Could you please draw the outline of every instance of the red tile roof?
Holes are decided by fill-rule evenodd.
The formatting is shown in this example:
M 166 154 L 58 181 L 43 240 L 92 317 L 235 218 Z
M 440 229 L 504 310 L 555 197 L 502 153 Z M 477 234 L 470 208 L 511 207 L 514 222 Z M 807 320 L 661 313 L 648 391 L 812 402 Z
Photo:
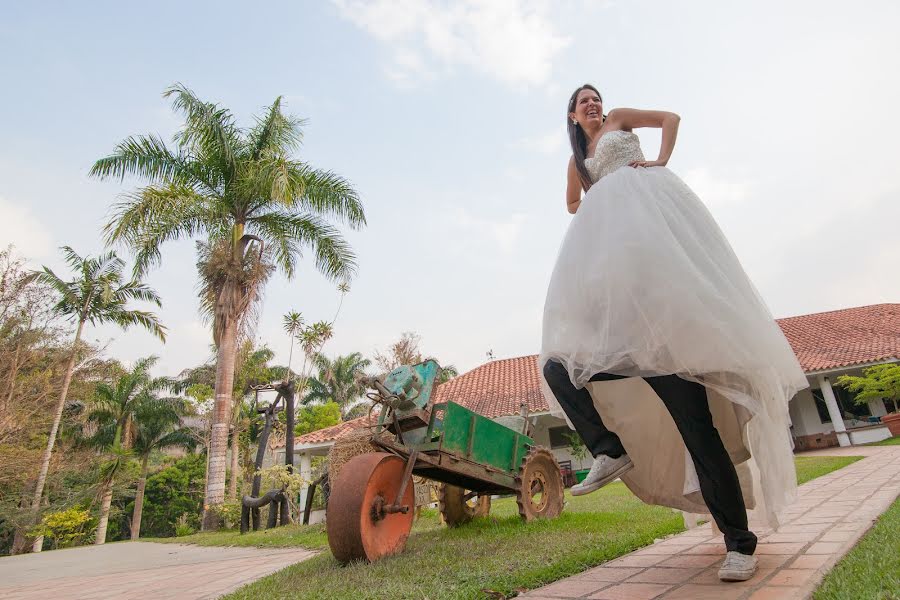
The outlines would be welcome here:
M 451 400 L 466 407 L 475 412 L 491 418 L 504 415 L 518 414 L 521 402 L 527 402 L 530 412 L 548 411 L 548 406 L 540 390 L 540 382 L 535 355 L 514 358 L 492 361 L 476 368 L 439 386 L 434 399 L 438 402 Z
M 879 304 L 780 319 L 777 321 L 795 352 L 802 367 L 806 373 L 900 358 L 900 304 Z
M 777 320 L 805 372 L 812 372 L 900 358 L 900 304 L 882 304 L 786 318 Z M 436 401 L 452 400 L 487 417 L 518 414 L 520 402 L 527 401 L 530 412 L 545 412 L 549 408 L 541 393 L 536 354 L 508 359 L 490 361 L 438 387 L 435 397 Z M 322 443 L 332 441 L 351 431 L 365 426 L 365 417 L 301 436 L 297 444 Z
M 370 424 L 368 416 L 364 416 L 329 427 L 308 433 L 300 436 L 295 439 L 295 446 L 299 445 L 316 444 L 333 441 L 353 431 L 367 426 Z M 376 421 L 377 414 L 373 416 L 373 421 Z

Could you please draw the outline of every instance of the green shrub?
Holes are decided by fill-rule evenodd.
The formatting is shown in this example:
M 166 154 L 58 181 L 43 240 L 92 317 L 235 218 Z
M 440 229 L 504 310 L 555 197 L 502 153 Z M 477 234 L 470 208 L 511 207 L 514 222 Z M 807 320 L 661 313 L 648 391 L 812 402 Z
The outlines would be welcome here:
M 148 477 L 145 493 L 141 532 L 145 537 L 170 537 L 176 535 L 176 527 L 181 517 L 186 515 L 185 524 L 198 529 L 204 493 L 206 458 L 203 454 L 185 456 L 175 461 L 169 466 Z
M 226 529 L 230 529 L 238 527 L 240 523 L 241 513 L 241 500 L 227 501 L 220 505 L 212 507 L 212 511 L 221 519 Z
M 31 536 L 42 536 L 52 539 L 54 547 L 61 548 L 78 545 L 90 535 L 93 529 L 90 525 L 92 520 L 89 510 L 74 507 L 66 510 L 49 513 L 43 517 L 41 524 L 32 529 Z
M 182 537 L 194 534 L 197 530 L 189 523 L 189 515 L 183 513 L 178 519 L 175 526 L 175 533 L 176 537 Z

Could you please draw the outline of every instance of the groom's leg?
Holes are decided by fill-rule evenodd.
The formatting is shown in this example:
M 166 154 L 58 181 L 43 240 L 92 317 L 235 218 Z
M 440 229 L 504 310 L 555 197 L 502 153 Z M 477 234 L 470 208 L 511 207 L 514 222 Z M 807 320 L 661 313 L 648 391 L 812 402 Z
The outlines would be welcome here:
M 724 535 L 727 550 L 752 555 L 756 549 L 757 538 L 748 528 L 748 518 L 736 470 L 713 423 L 705 387 L 698 383 L 685 380 L 673 375 L 645 378 L 667 407 L 680 433 L 691 456 L 697 472 L 703 498 L 715 521 Z
M 572 383 L 565 367 L 557 361 L 551 360 L 544 365 L 543 374 L 554 395 L 593 457 L 604 455 L 614 458 L 620 457 L 625 451 L 618 436 L 607 429 L 596 409 L 589 391 L 585 388 L 578 389 Z M 617 378 L 617 376 L 610 376 L 607 378 Z

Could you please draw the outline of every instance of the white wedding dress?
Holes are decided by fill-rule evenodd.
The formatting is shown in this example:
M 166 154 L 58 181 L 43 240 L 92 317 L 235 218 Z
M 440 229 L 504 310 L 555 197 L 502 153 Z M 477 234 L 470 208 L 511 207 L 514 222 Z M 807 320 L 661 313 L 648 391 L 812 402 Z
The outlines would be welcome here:
M 697 513 L 707 513 L 693 464 L 664 404 L 641 376 L 674 374 L 705 385 L 715 425 L 738 471 L 751 522 L 776 527 L 778 512 L 793 500 L 797 491 L 787 401 L 808 384 L 794 353 L 713 218 L 692 190 L 666 167 L 632 168 L 627 163 L 644 159 L 637 135 L 624 131 L 610 131 L 599 140 L 594 155 L 584 162 L 594 183 L 585 196 L 565 235 L 548 289 L 544 311 L 540 373 L 549 358 L 563 363 L 577 388 L 587 385 L 605 425 L 618 435 L 636 467 L 621 478 L 641 500 Z M 567 418 L 543 378 L 543 391 L 554 415 Z M 630 379 L 588 383 L 595 373 L 615 373 Z

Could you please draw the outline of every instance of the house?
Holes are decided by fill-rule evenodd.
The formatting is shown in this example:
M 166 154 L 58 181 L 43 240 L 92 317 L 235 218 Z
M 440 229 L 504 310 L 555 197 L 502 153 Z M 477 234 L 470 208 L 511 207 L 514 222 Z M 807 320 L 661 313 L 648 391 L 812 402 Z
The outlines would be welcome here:
M 796 447 L 802 449 L 837 445 L 846 446 L 876 441 L 890 436 L 885 427 L 869 422 L 899 409 L 889 400 L 870 400 L 867 405 L 856 405 L 848 391 L 832 384 L 842 375 L 861 375 L 864 368 L 875 365 L 900 361 L 900 304 L 880 304 L 781 319 L 777 321 L 795 352 L 810 384 L 810 388 L 802 391 L 793 398 L 789 405 Z
M 887 427 L 875 421 L 879 417 L 898 409 L 887 401 L 870 401 L 867 405 L 857 406 L 846 390 L 832 384 L 840 375 L 859 375 L 866 366 L 900 361 L 900 304 L 880 304 L 781 319 L 777 321 L 796 354 L 810 384 L 789 402 L 796 449 L 867 443 L 891 437 Z M 574 471 L 589 466 L 589 460 L 573 459 L 568 434 L 572 433 L 564 421 L 551 415 L 541 391 L 536 354 L 488 362 L 438 387 L 435 397 L 436 402 L 452 400 L 474 411 L 491 418 L 519 413 L 520 404 L 525 403 L 534 421 L 534 438 L 537 443 L 550 448 L 561 463 L 568 463 Z M 302 474 L 309 475 L 311 456 L 326 454 L 335 440 L 349 432 L 370 425 L 367 416 L 301 436 L 295 442 L 295 450 Z M 283 461 L 283 446 L 280 455 L 275 459 Z

